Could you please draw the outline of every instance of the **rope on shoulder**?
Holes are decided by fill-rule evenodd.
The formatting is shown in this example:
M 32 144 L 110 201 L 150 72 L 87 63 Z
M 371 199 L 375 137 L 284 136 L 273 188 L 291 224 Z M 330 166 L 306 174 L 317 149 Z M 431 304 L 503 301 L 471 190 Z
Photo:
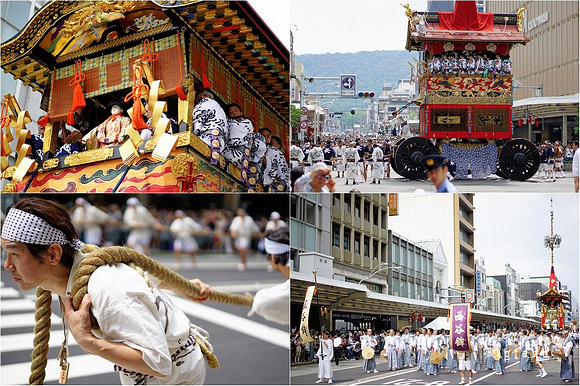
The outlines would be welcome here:
M 100 248 L 93 245 L 86 245 L 82 252 L 87 254 L 80 264 L 73 278 L 72 294 L 74 310 L 78 310 L 83 297 L 88 291 L 88 283 L 91 275 L 96 269 L 105 264 L 110 265 L 117 263 L 133 264 L 148 273 L 156 277 L 169 285 L 174 289 L 194 298 L 199 298 L 200 289 L 196 284 L 144 254 L 127 247 L 120 247 L 116 246 Z M 43 384 L 44 380 L 49 348 L 48 343 L 50 337 L 52 296 L 51 292 L 38 287 L 36 293 L 37 298 L 36 302 L 34 348 L 32 353 L 31 374 L 28 382 L 32 385 Z M 247 306 L 251 307 L 253 300 L 253 296 L 249 294 L 242 295 L 216 291 L 212 291 L 207 300 L 229 304 Z M 204 355 L 210 368 L 219 368 L 219 361 L 204 341 L 196 336 L 196 340 Z M 96 321 L 92 316 L 93 328 L 98 328 Z

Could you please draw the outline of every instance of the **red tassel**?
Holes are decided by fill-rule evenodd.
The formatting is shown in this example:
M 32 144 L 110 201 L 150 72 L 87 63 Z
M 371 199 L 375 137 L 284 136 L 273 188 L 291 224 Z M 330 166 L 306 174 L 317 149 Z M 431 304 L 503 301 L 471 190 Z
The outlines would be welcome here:
M 139 99 L 138 99 L 134 101 L 132 113 L 132 122 L 133 128 L 137 130 L 138 131 L 140 131 L 148 127 L 146 123 L 143 118 L 142 111 L 142 107 L 141 103 Z
M 87 105 L 86 104 L 80 84 L 77 84 L 74 89 L 73 96 L 73 100 L 71 108 L 72 112 L 73 111 L 77 110 L 79 108 L 84 107 Z
M 187 98 L 187 96 L 180 83 L 176 87 L 176 92 L 180 100 L 186 100 Z
M 49 115 L 47 114 L 40 119 L 36 122 L 42 126 L 46 126 L 48 124 L 49 120 Z
M 212 84 L 209 80 L 206 73 L 202 73 L 202 79 L 203 87 L 206 88 L 211 88 Z
M 67 117 L 66 124 L 72 126 L 74 126 L 75 122 L 74 117 L 74 113 L 72 110 L 68 112 Z

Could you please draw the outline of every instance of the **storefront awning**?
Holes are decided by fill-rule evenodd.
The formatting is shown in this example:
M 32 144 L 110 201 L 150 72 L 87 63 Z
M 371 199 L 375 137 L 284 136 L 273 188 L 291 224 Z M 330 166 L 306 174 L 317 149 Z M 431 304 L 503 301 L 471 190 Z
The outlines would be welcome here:
M 540 118 L 560 117 L 564 115 L 578 115 L 579 99 L 579 94 L 577 93 L 572 95 L 548 97 L 533 97 L 514 101 L 513 106 L 512 119 L 517 120 L 527 115 L 526 112 Z

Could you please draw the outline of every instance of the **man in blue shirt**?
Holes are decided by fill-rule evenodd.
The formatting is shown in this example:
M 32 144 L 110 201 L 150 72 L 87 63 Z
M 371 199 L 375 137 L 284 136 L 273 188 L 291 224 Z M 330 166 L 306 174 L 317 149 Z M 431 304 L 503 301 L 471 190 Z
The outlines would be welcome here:
M 447 180 L 448 164 L 449 160 L 444 156 L 436 154 L 428 155 L 422 158 L 421 162 L 423 166 L 427 171 L 427 176 L 435 186 L 437 188 L 436 193 L 456 193 L 457 190 L 453 184 Z

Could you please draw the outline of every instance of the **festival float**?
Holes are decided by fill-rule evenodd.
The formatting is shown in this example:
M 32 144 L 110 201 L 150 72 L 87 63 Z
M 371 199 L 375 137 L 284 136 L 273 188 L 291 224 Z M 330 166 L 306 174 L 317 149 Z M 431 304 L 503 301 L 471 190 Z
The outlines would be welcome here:
M 289 96 L 289 52 L 246 1 L 158 1 L 52 1 L 47 3 L 18 34 L 1 45 L 1 66 L 5 72 L 42 94 L 41 109 L 47 112 L 42 159 L 34 159 L 29 141 L 32 132 L 26 126 L 32 122 L 30 115 L 12 95 L 5 95 L 2 104 L 2 178 L 7 180 L 3 192 L 199 192 L 262 191 L 262 186 L 256 182 L 254 169 L 246 164 L 239 167 L 229 162 L 217 151 L 192 132 L 192 116 L 197 92 L 209 87 L 220 104 L 237 103 L 252 121 L 255 129 L 266 127 L 285 142 L 287 136 Z M 80 140 L 80 134 L 65 130 L 82 118 L 89 130 L 106 121 L 110 114 L 107 106 L 115 98 L 122 99 L 128 116 L 133 118 L 126 130 L 126 141 L 116 144 L 94 144 L 94 136 L 82 134 L 83 151 L 57 157 L 59 144 Z M 152 136 L 144 142 L 140 134 L 146 104 L 150 107 Z M 9 164 L 8 156 L 16 152 L 14 165 Z
M 565 327 L 566 311 L 563 304 L 563 300 L 569 300 L 569 297 L 559 292 L 558 287 L 558 282 L 555 274 L 554 265 L 554 249 L 560 246 L 561 242 L 561 235 L 554 235 L 553 226 L 554 215 L 552 205 L 553 200 L 551 199 L 550 223 L 551 227 L 550 236 L 545 236 L 544 241 L 545 247 L 550 249 L 551 253 L 551 267 L 549 281 L 549 287 L 547 291 L 537 296 L 536 299 L 542 304 L 541 309 L 541 328 L 545 330 L 551 329 L 558 330 Z
M 396 144 L 392 166 L 398 174 L 410 179 L 426 179 L 426 173 L 420 161 L 426 155 L 440 153 L 456 164 L 456 179 L 465 179 L 470 171 L 473 179 L 481 179 L 494 173 L 506 179 L 525 180 L 533 176 L 539 167 L 539 155 L 536 146 L 526 139 L 513 138 L 512 115 L 512 78 L 510 50 L 516 44 L 525 44 L 529 41 L 523 33 L 522 23 L 524 7 L 515 14 L 478 13 L 475 1 L 456 1 L 454 12 L 417 12 L 404 5 L 408 19 L 406 49 L 420 52 L 420 60 L 416 60 L 416 67 L 412 65 L 411 80 L 418 83 L 418 96 L 413 102 L 420 106 L 419 136 L 399 139 Z

